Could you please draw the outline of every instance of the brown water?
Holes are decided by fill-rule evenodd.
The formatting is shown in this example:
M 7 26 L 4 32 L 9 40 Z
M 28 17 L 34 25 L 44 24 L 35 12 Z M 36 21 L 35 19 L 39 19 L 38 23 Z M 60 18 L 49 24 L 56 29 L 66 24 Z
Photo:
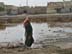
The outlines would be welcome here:
M 64 25 L 70 25 L 71 26 L 72 24 L 71 23 L 67 24 L 69 23 L 64 23 L 62 26 L 64 27 L 58 27 L 60 26 L 56 27 L 50 27 L 48 23 L 31 23 L 33 28 L 33 36 L 35 41 L 32 46 L 33 47 L 44 47 L 50 45 L 62 46 L 66 46 L 65 47 L 69 45 L 70 46 L 72 46 L 71 42 L 72 44 L 72 27 L 65 27 Z M 4 45 L 9 42 L 12 43 L 20 43 L 20 42 L 24 43 L 25 39 L 24 33 L 25 31 L 23 25 L 24 24 L 7 24 L 9 25 L 5 24 L 5 26 L 2 26 L 0 30 L 0 43 L 4 44 Z

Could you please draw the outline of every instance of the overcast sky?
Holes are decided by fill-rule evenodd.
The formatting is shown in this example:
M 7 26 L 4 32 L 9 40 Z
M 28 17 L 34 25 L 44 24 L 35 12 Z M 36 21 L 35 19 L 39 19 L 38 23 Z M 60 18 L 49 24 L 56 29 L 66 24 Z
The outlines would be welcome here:
M 28 4 L 30 6 L 46 6 L 47 4 L 47 2 L 53 2 L 62 1 L 64 0 L 28 0 Z M 4 2 L 5 4 L 12 5 L 21 6 L 19 5 L 23 6 L 26 6 L 26 2 L 27 0 L 0 0 L 0 2 Z M 71 0 L 67 0 L 65 1 L 69 1 Z

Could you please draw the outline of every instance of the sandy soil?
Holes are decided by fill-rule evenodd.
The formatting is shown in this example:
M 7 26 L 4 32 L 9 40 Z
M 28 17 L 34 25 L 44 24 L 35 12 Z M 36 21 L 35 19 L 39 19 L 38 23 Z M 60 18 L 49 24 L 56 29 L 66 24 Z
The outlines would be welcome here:
M 0 50 L 0 54 L 72 54 L 72 48 L 64 49 L 58 48 L 60 47 L 52 46 L 47 46 L 49 47 L 39 48 L 22 48 L 24 47 L 16 48 L 1 48 Z

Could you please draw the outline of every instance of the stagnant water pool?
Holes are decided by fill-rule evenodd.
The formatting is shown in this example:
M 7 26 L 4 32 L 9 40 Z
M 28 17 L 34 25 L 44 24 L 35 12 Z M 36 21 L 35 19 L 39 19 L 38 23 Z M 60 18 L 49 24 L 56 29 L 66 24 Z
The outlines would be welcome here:
M 31 23 L 33 28 L 33 37 L 35 41 L 34 42 L 32 46 L 33 47 L 40 47 L 48 45 L 55 45 L 60 46 L 60 44 L 64 45 L 63 44 L 71 43 L 72 41 L 72 27 L 49 27 L 48 23 Z M 5 29 L 0 29 L 0 43 L 1 43 L 5 42 L 3 43 L 12 42 L 20 42 L 24 43 L 25 39 L 25 34 L 24 36 L 25 30 L 23 26 L 23 24 L 19 24 L 13 25 L 12 23 L 12 27 L 10 24 L 10 26 L 6 26 Z

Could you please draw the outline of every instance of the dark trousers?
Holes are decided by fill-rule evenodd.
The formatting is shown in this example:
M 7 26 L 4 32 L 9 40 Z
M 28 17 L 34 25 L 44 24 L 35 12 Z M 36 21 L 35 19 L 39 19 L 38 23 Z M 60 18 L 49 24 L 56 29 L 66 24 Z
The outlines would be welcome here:
M 25 44 L 26 46 L 31 47 L 31 46 L 34 41 L 32 34 L 33 30 L 31 25 L 29 25 L 25 27 L 25 38 L 26 36 Z

